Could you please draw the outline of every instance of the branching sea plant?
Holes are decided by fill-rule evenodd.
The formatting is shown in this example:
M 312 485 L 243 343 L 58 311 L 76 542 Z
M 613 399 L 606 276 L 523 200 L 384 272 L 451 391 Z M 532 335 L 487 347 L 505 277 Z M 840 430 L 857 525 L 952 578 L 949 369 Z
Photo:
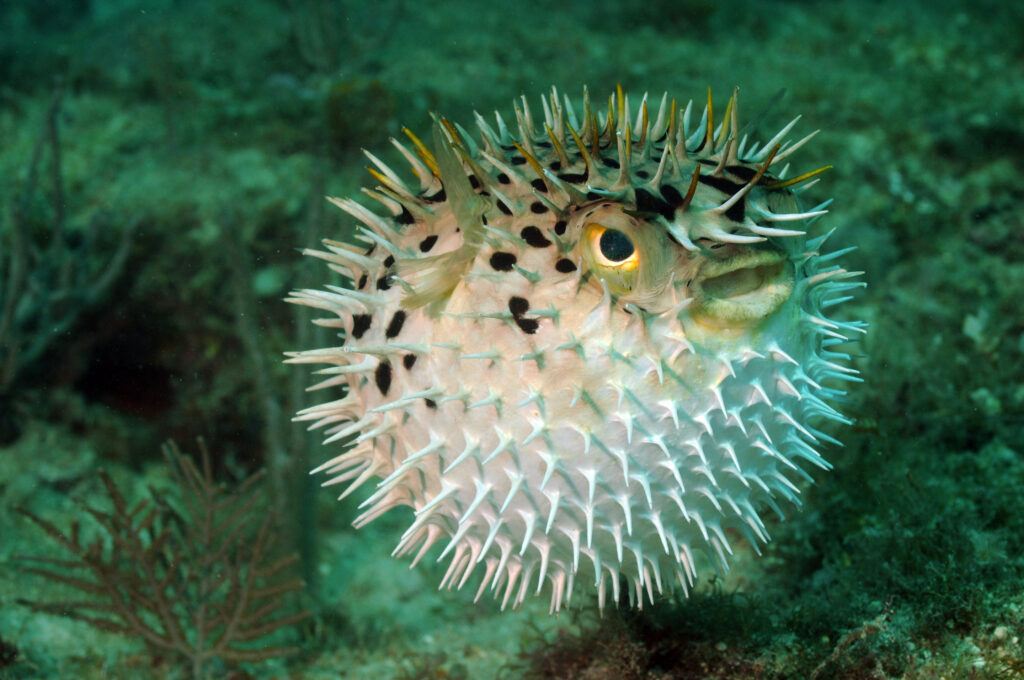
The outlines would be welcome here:
M 206 679 L 221 665 L 264 660 L 293 653 L 297 648 L 266 643 L 267 637 L 306 618 L 310 613 L 295 610 L 288 595 L 303 588 L 303 582 L 287 575 L 296 558 L 274 555 L 274 515 L 262 512 L 261 473 L 254 474 L 232 491 L 214 481 L 208 450 L 200 440 L 200 467 L 173 444 L 165 445 L 164 454 L 177 486 L 177 494 L 163 494 L 150 486 L 149 497 L 131 506 L 106 472 L 98 473 L 110 502 L 109 511 L 79 502 L 80 509 L 96 521 L 100 530 L 92 540 L 84 539 L 79 520 L 72 521 L 69 534 L 26 509 L 19 510 L 73 557 L 66 559 L 36 556 L 22 557 L 29 571 L 72 588 L 87 596 L 80 600 L 27 604 L 38 611 L 70 616 L 104 630 L 142 639 L 153 658 L 169 658 L 187 666 L 194 680 Z
M 57 84 L 47 108 L 42 127 L 17 194 L 0 215 L 0 402 L 13 392 L 17 381 L 30 367 L 39 363 L 59 338 L 69 333 L 82 316 L 106 298 L 124 270 L 129 254 L 133 225 L 113 230 L 105 220 L 97 217 L 73 229 L 68 226 L 67 201 L 62 165 L 62 147 L 59 123 L 64 93 L 63 85 Z M 11 436 L 0 425 L 0 441 Z

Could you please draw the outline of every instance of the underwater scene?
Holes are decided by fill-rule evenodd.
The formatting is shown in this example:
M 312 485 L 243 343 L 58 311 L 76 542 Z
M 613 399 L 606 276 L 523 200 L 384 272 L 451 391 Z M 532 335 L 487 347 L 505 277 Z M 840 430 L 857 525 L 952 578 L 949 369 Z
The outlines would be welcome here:
M 617 0 L 506 2 L 374 0 L 0 0 L 0 679 L 167 679 L 1024 680 L 1024 12 L 1012 1 Z

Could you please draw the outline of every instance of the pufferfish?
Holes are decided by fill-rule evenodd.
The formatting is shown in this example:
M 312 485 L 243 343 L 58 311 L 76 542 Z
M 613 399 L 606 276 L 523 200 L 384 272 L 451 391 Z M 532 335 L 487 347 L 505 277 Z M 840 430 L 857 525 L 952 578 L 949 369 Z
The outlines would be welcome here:
M 860 380 L 840 347 L 865 325 L 826 316 L 825 310 L 849 298 L 857 276 L 834 263 L 846 250 L 821 254 L 827 234 L 810 238 L 806 232 L 829 202 L 801 210 L 799 198 L 825 168 L 788 178 L 784 161 L 814 135 L 786 142 L 796 118 L 765 144 L 753 144 L 739 126 L 735 93 L 716 122 L 710 94 L 702 113 L 663 96 L 656 112 L 645 97 L 635 109 L 620 88 L 599 113 L 585 91 L 580 115 L 555 89 L 541 100 L 542 118 L 522 97 L 511 125 L 498 113 L 491 124 L 478 114 L 474 131 L 435 117 L 431 148 L 406 129 L 412 146 L 391 140 L 412 169 L 405 179 L 367 151 L 378 186 L 362 192 L 381 206 L 376 212 L 351 199 L 329 199 L 359 222 L 355 244 L 325 240 L 323 250 L 306 250 L 352 283 L 294 292 L 288 300 L 330 313 L 315 323 L 339 331 L 339 345 L 291 353 L 289 362 L 326 364 L 317 388 L 336 398 L 300 411 L 296 420 L 309 421 L 342 450 L 313 471 L 331 475 L 324 485 L 348 483 L 342 497 L 376 479 L 354 523 L 359 528 L 396 506 L 411 506 L 414 516 L 392 554 L 413 554 L 413 566 L 436 545 L 449 564 L 440 587 L 461 588 L 476 574 L 478 597 L 491 590 L 504 608 L 546 591 L 552 613 L 569 604 L 577 589 L 596 590 L 599 605 L 625 597 L 635 606 L 677 588 L 688 594 L 706 560 L 724 570 L 737 538 L 756 548 L 770 538 L 761 514 L 795 504 L 808 468 L 829 469 L 818 448 L 836 440 L 820 428 L 823 421 L 851 422 L 835 409 L 844 382 Z

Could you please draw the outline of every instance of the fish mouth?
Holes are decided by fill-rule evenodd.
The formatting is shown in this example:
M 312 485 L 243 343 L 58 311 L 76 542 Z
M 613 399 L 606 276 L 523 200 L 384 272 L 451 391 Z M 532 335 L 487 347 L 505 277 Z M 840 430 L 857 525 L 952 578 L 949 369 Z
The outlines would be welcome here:
M 694 315 L 699 320 L 714 326 L 748 325 L 766 318 L 776 312 L 792 295 L 794 284 L 793 267 L 781 251 L 745 248 L 727 259 L 705 261 L 691 285 L 691 292 L 695 298 Z

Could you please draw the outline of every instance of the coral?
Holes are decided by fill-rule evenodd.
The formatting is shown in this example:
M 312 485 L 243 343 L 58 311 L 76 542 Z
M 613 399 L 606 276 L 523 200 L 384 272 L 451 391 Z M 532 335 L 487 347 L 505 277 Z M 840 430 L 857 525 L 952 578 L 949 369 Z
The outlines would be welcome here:
M 16 382 L 27 370 L 40 362 L 60 337 L 72 330 L 84 313 L 104 301 L 123 270 L 129 251 L 132 229 L 112 230 L 97 217 L 80 229 L 69 228 L 63 174 L 59 119 L 65 87 L 60 83 L 53 92 L 42 130 L 32 152 L 20 193 L 14 200 L 9 214 L 0 216 L 0 321 L 0 404 L 13 392 Z M 39 190 L 41 167 L 46 153 L 49 161 L 49 196 L 42 196 Z M 0 443 L 17 437 L 17 425 L 0 420 Z M 106 242 L 112 233 L 119 241 L 115 244 Z
M 264 645 L 268 636 L 308 617 L 305 611 L 278 614 L 286 603 L 286 595 L 304 587 L 301 581 L 285 576 L 296 557 L 273 558 L 273 514 L 260 518 L 259 474 L 251 476 L 230 492 L 214 481 L 209 454 L 200 440 L 201 469 L 171 443 L 163 451 L 179 489 L 176 499 L 150 488 L 148 498 L 131 507 L 107 473 L 98 472 L 112 507 L 107 511 L 80 503 L 80 508 L 97 522 L 101 530 L 93 540 L 85 540 L 79 521 L 73 520 L 69 536 L 52 523 L 24 509 L 18 510 L 44 530 L 48 536 L 73 556 L 73 560 L 22 555 L 29 571 L 71 587 L 88 596 L 85 600 L 27 604 L 38 611 L 67 615 L 103 630 L 141 638 L 155 659 L 170 657 L 188 666 L 194 680 L 205 678 L 220 664 L 263 660 L 295 652 L 295 647 Z

